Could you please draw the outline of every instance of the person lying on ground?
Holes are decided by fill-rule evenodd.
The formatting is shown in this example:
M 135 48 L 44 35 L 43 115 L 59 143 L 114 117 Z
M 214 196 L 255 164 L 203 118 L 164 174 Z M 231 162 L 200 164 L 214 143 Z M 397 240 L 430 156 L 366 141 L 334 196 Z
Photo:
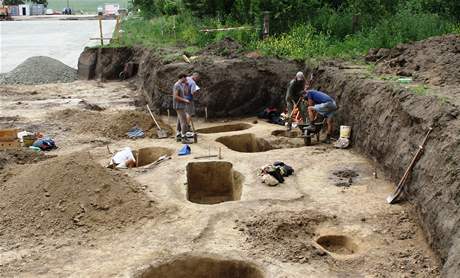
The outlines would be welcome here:
M 310 122 L 311 123 L 315 121 L 317 117 L 317 113 L 318 113 L 327 119 L 327 135 L 325 141 L 327 144 L 330 140 L 333 128 L 333 121 L 332 117 L 334 116 L 336 109 L 337 111 L 337 106 L 335 100 L 331 97 L 325 93 L 320 91 L 314 90 L 307 90 L 304 94 L 304 98 L 308 104 L 308 114 Z M 310 130 L 315 130 L 314 126 L 311 124 L 306 128 Z
M 190 128 L 191 124 L 192 118 L 195 114 L 195 108 L 193 100 L 193 97 L 199 92 L 200 88 L 200 87 L 195 83 L 199 81 L 200 77 L 199 73 L 195 72 L 190 76 L 188 77 L 187 78 L 188 89 L 186 93 L 186 97 L 185 98 L 191 103 L 186 104 L 185 109 L 187 119 L 187 123 Z
M 185 98 L 185 94 L 187 85 L 187 78 L 186 74 L 180 74 L 178 77 L 178 81 L 174 84 L 173 89 L 173 108 L 177 114 L 176 135 L 176 139 L 185 143 L 186 139 L 186 132 L 189 132 L 186 118 L 186 114 L 185 110 L 186 104 L 191 102 Z
M 292 125 L 292 113 L 296 105 L 300 108 L 300 113 L 303 120 L 308 125 L 308 120 L 307 116 L 306 107 L 304 103 L 300 100 L 302 97 L 302 93 L 306 84 L 304 75 L 302 72 L 298 72 L 295 78 L 289 82 L 286 94 L 286 101 L 288 113 L 288 118 L 287 129 L 291 131 Z

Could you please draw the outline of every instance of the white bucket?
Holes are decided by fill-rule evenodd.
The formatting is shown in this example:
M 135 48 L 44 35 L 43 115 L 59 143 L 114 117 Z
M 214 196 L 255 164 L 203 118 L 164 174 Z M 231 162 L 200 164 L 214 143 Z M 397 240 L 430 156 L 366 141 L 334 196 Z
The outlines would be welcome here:
M 351 130 L 351 126 L 347 126 L 341 125 L 340 128 L 340 137 L 343 138 L 349 139 L 350 138 Z

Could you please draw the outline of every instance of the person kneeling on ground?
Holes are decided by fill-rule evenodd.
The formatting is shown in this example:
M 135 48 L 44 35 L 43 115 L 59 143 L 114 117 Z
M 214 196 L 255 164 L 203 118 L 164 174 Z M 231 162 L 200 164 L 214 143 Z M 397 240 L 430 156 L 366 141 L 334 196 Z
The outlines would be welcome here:
M 180 79 L 174 84 L 173 89 L 173 108 L 177 113 L 176 136 L 177 141 L 182 141 L 183 143 L 187 143 L 186 134 L 188 128 L 185 109 L 186 105 L 191 102 L 185 98 L 185 95 L 187 83 L 186 74 L 180 74 L 178 78 Z
M 191 76 L 187 77 L 187 79 L 188 89 L 186 93 L 186 97 L 185 98 L 191 103 L 186 104 L 185 109 L 187 119 L 187 123 L 189 127 L 192 126 L 192 118 L 195 114 L 195 108 L 193 100 L 193 97 L 197 94 L 200 89 L 200 87 L 195 83 L 200 80 L 199 79 L 200 77 L 198 73 L 194 72 Z
M 327 119 L 327 134 L 326 138 L 324 142 L 329 144 L 331 136 L 333 127 L 333 122 L 332 118 L 335 113 L 337 106 L 335 100 L 331 97 L 323 92 L 315 90 L 307 90 L 304 95 L 304 99 L 308 102 L 308 113 L 310 121 L 312 124 L 316 119 L 318 113 Z M 315 130 L 314 126 L 311 124 L 306 128 L 310 130 Z
M 287 129 L 291 131 L 292 125 L 292 112 L 297 104 L 299 106 L 300 112 L 302 118 L 305 122 L 305 124 L 308 124 L 307 114 L 306 111 L 306 107 L 303 101 L 299 101 L 302 96 L 302 92 L 304 91 L 305 85 L 305 78 L 303 72 L 298 72 L 295 78 L 289 82 L 288 88 L 286 94 L 286 101 L 288 112 L 288 120 Z

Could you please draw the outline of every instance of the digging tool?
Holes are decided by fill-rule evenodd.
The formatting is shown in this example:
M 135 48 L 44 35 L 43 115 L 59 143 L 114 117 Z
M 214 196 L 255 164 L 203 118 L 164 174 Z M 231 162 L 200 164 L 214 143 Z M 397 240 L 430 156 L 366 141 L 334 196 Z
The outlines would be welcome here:
M 190 117 L 190 121 L 192 130 L 193 131 L 194 143 L 197 143 L 198 141 L 197 136 L 198 138 L 198 136 L 195 129 L 192 117 Z
M 419 145 L 419 148 L 405 172 L 403 176 L 399 182 L 395 191 L 395 192 L 388 196 L 386 200 L 389 204 L 393 204 L 401 194 L 403 192 L 404 186 L 405 183 L 408 177 L 410 172 L 414 166 L 416 162 L 422 153 L 429 135 L 432 130 L 432 128 L 430 127 L 421 145 Z
M 157 130 L 157 134 L 158 138 L 162 139 L 163 138 L 168 138 L 167 132 L 165 130 L 161 129 L 160 125 L 159 125 L 154 116 L 151 110 L 148 105 L 146 105 L 149 112 L 158 129 Z

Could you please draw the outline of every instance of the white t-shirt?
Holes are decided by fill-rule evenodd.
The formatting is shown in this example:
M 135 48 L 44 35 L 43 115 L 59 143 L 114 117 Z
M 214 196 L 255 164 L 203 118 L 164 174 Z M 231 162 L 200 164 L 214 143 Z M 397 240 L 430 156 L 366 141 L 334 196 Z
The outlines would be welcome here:
M 189 84 L 190 90 L 190 91 L 192 94 L 199 90 L 200 88 L 196 83 L 194 79 L 191 77 L 187 77 L 187 83 Z
M 117 165 L 116 167 L 119 168 L 125 168 L 127 167 L 126 164 L 127 161 L 131 160 L 135 161 L 132 151 L 130 147 L 127 147 L 122 150 L 118 152 L 112 157 L 111 164 L 113 163 Z

